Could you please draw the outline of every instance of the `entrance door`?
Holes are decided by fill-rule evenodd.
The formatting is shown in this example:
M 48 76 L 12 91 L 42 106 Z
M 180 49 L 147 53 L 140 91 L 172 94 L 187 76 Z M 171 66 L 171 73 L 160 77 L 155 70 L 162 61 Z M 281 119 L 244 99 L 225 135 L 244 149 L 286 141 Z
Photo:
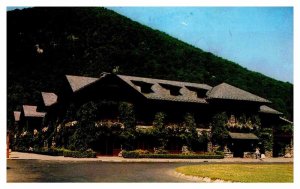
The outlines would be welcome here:
M 234 157 L 239 157 L 243 158 L 244 156 L 244 152 L 252 152 L 254 147 L 253 148 L 254 144 L 254 141 L 248 140 L 232 140 L 230 147 L 230 148 L 232 152 Z

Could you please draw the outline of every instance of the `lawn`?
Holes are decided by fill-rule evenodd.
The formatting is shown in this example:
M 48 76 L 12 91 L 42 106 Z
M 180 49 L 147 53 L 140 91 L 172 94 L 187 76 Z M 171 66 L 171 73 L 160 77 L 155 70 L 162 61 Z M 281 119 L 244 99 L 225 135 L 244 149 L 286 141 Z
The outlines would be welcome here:
M 280 182 L 293 182 L 293 164 L 206 164 L 202 165 L 185 166 L 176 168 L 176 171 L 184 174 L 189 175 L 203 177 L 208 177 L 214 180 L 219 179 L 227 181 L 240 182 L 250 182 L 255 183 L 260 182 L 264 182 L 268 183 L 273 182 L 275 183 Z

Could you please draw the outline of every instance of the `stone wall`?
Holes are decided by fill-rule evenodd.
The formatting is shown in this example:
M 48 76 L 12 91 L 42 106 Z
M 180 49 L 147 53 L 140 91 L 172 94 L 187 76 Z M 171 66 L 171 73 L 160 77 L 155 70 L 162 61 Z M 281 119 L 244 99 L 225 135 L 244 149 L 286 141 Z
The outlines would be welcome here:
M 251 158 L 255 159 L 256 158 L 256 154 L 253 152 L 244 152 L 244 153 L 243 157 L 246 158 Z
M 273 151 L 265 151 L 265 157 L 268 158 L 273 157 Z
M 285 153 L 284 157 L 287 158 L 292 158 L 293 156 L 293 147 L 291 147 L 287 146 L 285 149 Z
M 233 153 L 229 152 L 224 152 L 224 158 L 233 158 Z

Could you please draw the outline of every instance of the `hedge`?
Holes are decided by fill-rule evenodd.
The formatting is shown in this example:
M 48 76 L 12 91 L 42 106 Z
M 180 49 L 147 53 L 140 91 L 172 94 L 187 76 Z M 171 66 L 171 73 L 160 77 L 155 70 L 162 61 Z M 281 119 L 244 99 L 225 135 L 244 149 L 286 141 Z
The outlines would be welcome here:
M 138 152 L 130 151 L 123 151 L 122 154 L 124 158 L 156 158 L 179 159 L 223 159 L 224 157 L 224 155 L 222 154 L 213 154 L 215 155 L 209 154 L 190 154 L 186 155 L 182 154 L 139 154 Z
M 140 153 L 139 153 L 135 151 L 122 151 L 122 156 L 125 158 L 139 158 L 140 157 Z
M 44 155 L 57 156 L 61 156 L 63 155 L 62 151 L 61 151 L 54 149 L 50 149 L 48 150 L 33 150 L 32 153 L 40 154 Z
M 32 153 L 44 155 L 57 156 L 63 156 L 63 149 L 46 149 L 48 150 L 42 149 L 34 149 L 33 151 L 29 151 L 28 149 L 19 148 L 14 150 L 17 150 L 15 151 L 21 152 Z
M 95 158 L 96 156 L 96 152 L 88 150 L 89 151 L 82 151 L 84 152 L 77 151 L 73 151 L 66 149 L 55 148 L 53 149 L 46 149 L 48 150 L 42 149 L 35 149 L 32 151 L 27 150 L 23 149 L 18 149 L 15 151 L 30 153 L 40 154 L 44 155 L 57 156 L 71 157 L 78 158 Z
M 78 151 L 64 150 L 63 152 L 63 156 L 66 157 L 82 158 L 96 158 L 96 152 L 92 151 L 82 151 L 84 152 Z

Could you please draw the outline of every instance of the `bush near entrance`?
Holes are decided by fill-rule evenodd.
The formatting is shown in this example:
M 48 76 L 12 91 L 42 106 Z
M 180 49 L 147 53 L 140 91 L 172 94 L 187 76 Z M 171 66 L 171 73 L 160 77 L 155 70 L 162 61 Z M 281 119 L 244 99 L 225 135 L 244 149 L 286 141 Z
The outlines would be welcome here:
M 82 158 L 96 158 L 96 152 L 90 150 L 84 151 L 83 152 L 79 151 L 64 150 L 63 152 L 63 156 L 66 157 Z

